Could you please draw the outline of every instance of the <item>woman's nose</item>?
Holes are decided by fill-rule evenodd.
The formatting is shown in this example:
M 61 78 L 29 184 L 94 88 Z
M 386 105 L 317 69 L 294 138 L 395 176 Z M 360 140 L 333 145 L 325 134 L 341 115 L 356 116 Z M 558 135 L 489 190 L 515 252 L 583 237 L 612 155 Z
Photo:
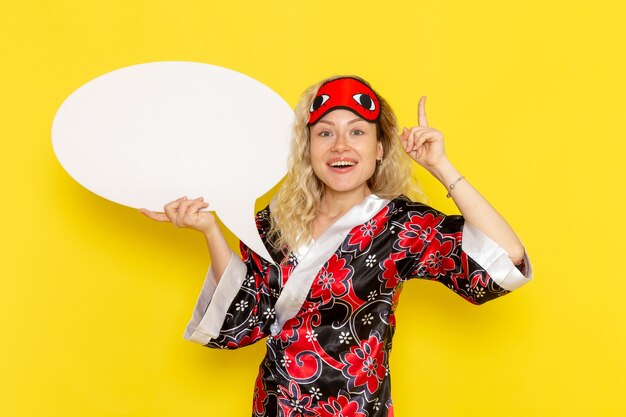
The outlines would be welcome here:
M 332 151 L 339 152 L 343 152 L 349 150 L 350 148 L 348 144 L 344 135 L 338 135 L 336 140 L 331 148 Z

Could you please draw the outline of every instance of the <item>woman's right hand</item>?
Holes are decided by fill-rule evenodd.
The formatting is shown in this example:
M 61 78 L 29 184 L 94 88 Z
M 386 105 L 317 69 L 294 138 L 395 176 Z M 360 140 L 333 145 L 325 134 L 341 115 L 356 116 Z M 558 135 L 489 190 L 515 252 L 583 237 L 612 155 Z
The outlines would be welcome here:
M 207 211 L 200 211 L 200 209 L 206 208 L 210 205 L 205 202 L 202 197 L 190 200 L 186 197 L 183 197 L 164 205 L 164 213 L 155 212 L 142 208 L 138 211 L 155 221 L 164 222 L 171 222 L 174 226 L 179 227 L 190 228 L 202 232 L 206 235 L 218 226 L 214 215 Z

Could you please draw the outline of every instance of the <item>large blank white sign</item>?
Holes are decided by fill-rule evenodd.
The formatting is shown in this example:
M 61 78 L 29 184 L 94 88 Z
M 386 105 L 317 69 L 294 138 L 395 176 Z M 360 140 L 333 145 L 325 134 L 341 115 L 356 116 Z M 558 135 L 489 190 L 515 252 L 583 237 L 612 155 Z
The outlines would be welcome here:
M 273 187 L 285 174 L 290 135 L 294 117 L 292 109 L 278 94 L 258 81 L 235 71 L 212 65 L 188 62 L 157 62 L 127 67 L 102 75 L 79 88 L 66 99 L 56 114 L 52 129 L 53 148 L 62 166 L 78 182 L 91 191 L 109 200 L 131 207 L 162 211 L 164 204 L 184 195 L 193 198 L 203 196 L 229 229 L 260 255 L 271 260 L 257 233 L 254 221 L 254 201 Z

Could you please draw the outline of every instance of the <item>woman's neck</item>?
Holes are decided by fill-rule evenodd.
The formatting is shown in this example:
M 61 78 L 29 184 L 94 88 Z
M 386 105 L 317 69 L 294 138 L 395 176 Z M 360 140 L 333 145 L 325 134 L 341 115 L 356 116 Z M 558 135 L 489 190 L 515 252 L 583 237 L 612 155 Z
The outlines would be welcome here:
M 362 202 L 364 198 L 365 198 L 371 194 L 369 187 L 365 186 L 365 187 L 349 193 L 343 192 L 336 192 L 332 190 L 325 190 L 318 213 L 323 215 L 323 216 L 331 219 L 335 219 L 339 217 L 356 205 Z

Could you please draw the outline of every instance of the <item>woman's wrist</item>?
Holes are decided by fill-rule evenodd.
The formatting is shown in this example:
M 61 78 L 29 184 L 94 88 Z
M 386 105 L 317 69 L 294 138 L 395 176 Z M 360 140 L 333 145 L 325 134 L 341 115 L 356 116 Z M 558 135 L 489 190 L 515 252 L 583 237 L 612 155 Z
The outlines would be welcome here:
M 221 235 L 221 231 L 216 221 L 212 226 L 210 226 L 205 230 L 202 231 L 204 235 L 207 240 L 208 241 L 212 239 L 216 236 Z
M 428 172 L 440 181 L 446 188 L 460 176 L 459 172 L 446 157 L 441 162 L 436 165 L 426 168 Z

